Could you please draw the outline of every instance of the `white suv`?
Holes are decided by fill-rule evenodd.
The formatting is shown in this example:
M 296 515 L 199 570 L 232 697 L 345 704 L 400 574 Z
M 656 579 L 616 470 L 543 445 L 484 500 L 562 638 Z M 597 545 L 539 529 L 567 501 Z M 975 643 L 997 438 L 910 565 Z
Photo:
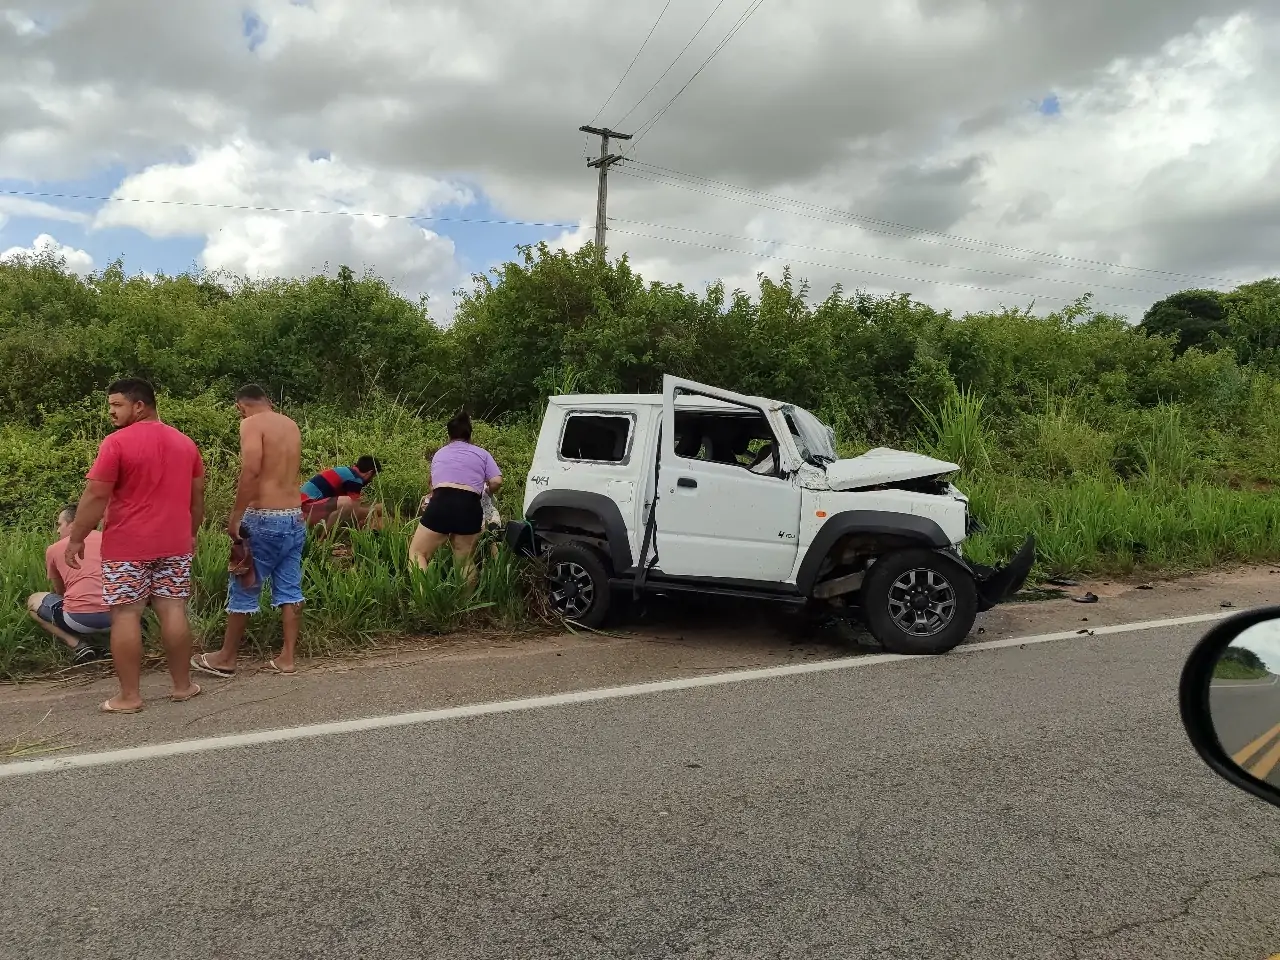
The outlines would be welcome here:
M 936 655 L 952 648 L 968 635 L 977 613 L 1014 595 L 1024 584 L 1036 557 L 1031 536 L 1008 564 L 995 570 L 966 562 L 960 544 L 980 526 L 969 514 L 967 498 L 946 479 L 958 466 L 913 453 L 878 448 L 852 460 L 837 459 L 833 431 L 800 407 L 665 376 L 662 395 L 570 395 L 550 398 L 527 483 L 523 520 L 508 524 L 507 540 L 516 550 L 548 560 L 549 599 L 561 616 L 590 627 L 605 621 L 616 588 L 640 593 L 695 592 L 860 610 L 871 633 L 888 651 Z

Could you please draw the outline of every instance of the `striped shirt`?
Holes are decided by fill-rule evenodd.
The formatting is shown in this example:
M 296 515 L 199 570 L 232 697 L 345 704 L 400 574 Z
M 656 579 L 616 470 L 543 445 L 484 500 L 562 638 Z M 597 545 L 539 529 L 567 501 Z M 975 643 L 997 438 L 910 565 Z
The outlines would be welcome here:
M 301 491 L 303 504 L 338 497 L 347 497 L 357 501 L 366 483 L 353 468 L 348 466 L 341 466 L 322 471 L 303 484 Z

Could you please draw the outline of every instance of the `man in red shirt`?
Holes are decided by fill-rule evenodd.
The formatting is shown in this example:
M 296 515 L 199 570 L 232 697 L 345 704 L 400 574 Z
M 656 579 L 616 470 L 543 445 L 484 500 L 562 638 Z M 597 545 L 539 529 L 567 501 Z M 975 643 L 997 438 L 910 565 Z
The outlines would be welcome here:
M 142 616 L 149 603 L 158 617 L 172 684 L 171 700 L 185 702 L 201 692 L 190 680 L 191 635 L 187 613 L 194 539 L 204 516 L 204 467 L 197 446 L 183 433 L 159 421 L 153 387 L 143 380 L 124 379 L 108 387 L 109 417 L 117 429 L 103 441 L 87 480 L 68 539 L 65 556 L 68 567 L 77 570 L 85 553 L 87 536 L 107 513 L 101 544 L 103 599 L 111 613 L 111 650 L 121 693 L 99 705 L 106 713 L 135 713 L 141 710 Z

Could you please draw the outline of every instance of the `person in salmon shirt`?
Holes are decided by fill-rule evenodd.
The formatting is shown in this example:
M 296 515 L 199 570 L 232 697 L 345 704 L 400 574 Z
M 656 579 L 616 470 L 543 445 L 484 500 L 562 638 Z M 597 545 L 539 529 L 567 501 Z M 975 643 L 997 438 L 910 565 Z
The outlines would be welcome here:
M 144 709 L 140 688 L 142 664 L 142 616 L 150 605 L 158 618 L 172 684 L 171 701 L 188 701 L 202 691 L 190 678 L 191 634 L 187 610 L 195 537 L 204 516 L 205 469 L 198 448 L 189 437 L 159 419 L 153 386 L 141 379 L 123 379 L 107 387 L 109 414 L 115 430 L 102 441 L 80 500 L 64 554 L 68 568 L 79 571 L 87 558 L 87 539 L 106 514 L 101 543 L 103 599 L 111 614 L 111 653 L 121 692 L 98 707 L 103 713 L 132 714 Z
M 32 594 L 27 600 L 27 610 L 40 627 L 66 644 L 77 664 L 90 662 L 101 658 L 104 652 L 100 646 L 89 642 L 89 638 L 102 639 L 109 633 L 111 621 L 109 611 L 102 597 L 101 533 L 95 529 L 86 536 L 84 557 L 78 569 L 71 569 L 66 562 L 65 555 L 68 538 L 78 509 L 75 503 L 62 508 L 57 519 L 59 540 L 48 548 L 45 555 L 46 569 L 53 591 Z

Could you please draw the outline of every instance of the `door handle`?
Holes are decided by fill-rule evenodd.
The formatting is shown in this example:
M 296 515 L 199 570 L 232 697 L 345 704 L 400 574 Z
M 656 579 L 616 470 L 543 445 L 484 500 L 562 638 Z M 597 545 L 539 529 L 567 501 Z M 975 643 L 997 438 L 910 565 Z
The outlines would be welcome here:
M 687 477 L 682 477 L 677 480 L 677 486 L 685 488 L 696 488 L 698 484 L 695 479 Z

